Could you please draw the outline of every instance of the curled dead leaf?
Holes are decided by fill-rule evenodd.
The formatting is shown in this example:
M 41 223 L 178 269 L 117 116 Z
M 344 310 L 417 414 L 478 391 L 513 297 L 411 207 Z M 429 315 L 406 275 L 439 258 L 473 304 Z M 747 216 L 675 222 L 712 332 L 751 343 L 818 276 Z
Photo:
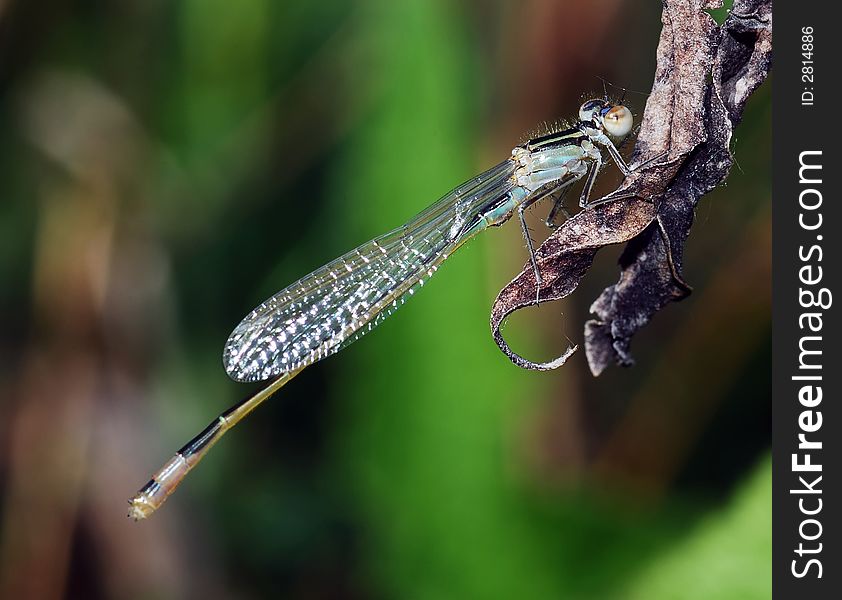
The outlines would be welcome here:
M 539 293 L 530 263 L 500 292 L 491 310 L 492 335 L 503 352 L 519 367 L 544 371 L 562 366 L 578 346 L 570 345 L 563 355 L 549 362 L 533 362 L 513 352 L 499 331 L 504 320 L 515 311 L 543 302 L 561 299 L 575 290 L 600 248 L 614 244 L 627 243 L 621 256 L 619 282 L 606 288 L 590 308 L 595 317 L 584 325 L 586 353 L 592 374 L 599 375 L 609 364 L 631 365 L 630 340 L 666 304 L 685 298 L 692 290 L 681 277 L 683 250 L 699 199 L 726 179 L 732 164 L 730 142 L 734 126 L 739 122 L 748 96 L 765 80 L 771 66 L 771 0 L 737 0 L 727 20 L 719 27 L 706 12 L 712 2 L 665 0 L 654 82 L 646 106 L 632 161 L 637 162 L 663 155 L 654 165 L 629 175 L 618 190 L 622 198 L 580 212 L 552 234 L 535 252 L 542 283 Z

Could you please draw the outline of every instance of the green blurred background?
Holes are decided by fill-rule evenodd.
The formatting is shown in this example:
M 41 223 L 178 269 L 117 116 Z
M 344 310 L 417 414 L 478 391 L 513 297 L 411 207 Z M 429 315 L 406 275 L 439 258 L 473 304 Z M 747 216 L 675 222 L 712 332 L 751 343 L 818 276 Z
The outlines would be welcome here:
M 126 500 L 175 449 L 251 388 L 227 380 L 219 356 L 231 328 L 263 298 L 350 248 L 403 222 L 459 183 L 502 159 L 537 124 L 574 114 L 584 94 L 603 91 L 599 76 L 636 91 L 650 89 L 660 25 L 660 4 L 615 0 L 358 0 L 10 1 L 0 2 L 0 407 L 0 596 L 4 598 L 352 598 L 356 599 L 767 598 L 771 594 L 770 407 L 770 86 L 754 95 L 733 143 L 737 163 L 727 183 L 701 202 L 684 265 L 695 294 L 663 311 L 633 344 L 639 366 L 591 378 L 581 351 L 556 373 L 526 372 L 511 365 L 491 340 L 487 319 L 494 296 L 524 265 L 526 254 L 517 224 L 488 232 L 454 256 L 416 298 L 369 337 L 306 371 L 218 445 L 158 514 L 142 524 L 126 519 Z M 505 333 L 518 351 L 536 359 L 554 357 L 570 339 L 580 342 L 590 302 L 617 277 L 618 248 L 604 251 L 573 298 L 513 316 Z M 614 168 L 602 175 L 602 193 L 619 182 Z M 533 210 L 536 236 L 547 235 L 539 223 L 549 206 Z M 639 116 L 646 97 L 631 92 L 629 102 Z

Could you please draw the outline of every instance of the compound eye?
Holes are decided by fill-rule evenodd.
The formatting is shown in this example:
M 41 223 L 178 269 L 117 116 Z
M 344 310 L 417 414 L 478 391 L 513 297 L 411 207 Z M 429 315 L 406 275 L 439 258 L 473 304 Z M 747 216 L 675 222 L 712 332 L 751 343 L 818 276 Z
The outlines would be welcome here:
M 587 101 L 581 105 L 579 112 L 579 120 L 585 122 L 593 120 L 594 113 L 598 111 L 603 106 L 603 102 L 599 100 L 592 100 Z
M 622 105 L 618 105 L 610 109 L 603 117 L 603 122 L 605 130 L 611 135 L 617 137 L 621 137 L 626 135 L 631 131 L 633 124 L 633 117 L 629 109 Z

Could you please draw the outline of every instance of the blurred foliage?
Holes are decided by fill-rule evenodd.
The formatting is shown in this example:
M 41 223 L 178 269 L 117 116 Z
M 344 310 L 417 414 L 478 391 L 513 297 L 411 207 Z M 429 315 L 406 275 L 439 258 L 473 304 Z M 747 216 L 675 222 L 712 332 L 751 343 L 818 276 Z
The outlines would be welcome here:
M 457 184 L 500 160 L 535 124 L 574 114 L 583 94 L 603 91 L 598 75 L 634 90 L 649 90 L 660 23 L 658 4 L 578 1 L 299 0 L 0 2 L 0 295 L 3 440 L 0 597 L 36 597 L 537 598 L 767 598 L 770 594 L 769 228 L 770 95 L 767 84 L 752 100 L 734 141 L 737 164 L 727 186 L 703 200 L 685 261 L 694 296 L 665 311 L 635 343 L 638 366 L 592 380 L 581 355 L 557 373 L 520 372 L 498 352 L 486 324 L 493 296 L 527 259 L 516 224 L 489 232 L 454 256 L 411 302 L 366 339 L 305 372 L 217 447 L 158 515 L 139 525 L 124 519 L 124 502 L 154 468 L 212 417 L 249 390 L 226 380 L 218 355 L 230 329 L 258 302 L 315 267 L 406 220 Z M 546 357 L 580 335 L 589 304 L 616 276 L 616 254 L 605 253 L 572 299 L 513 320 L 506 332 L 521 352 Z M 609 167 L 600 190 L 608 191 L 618 177 Z M 639 115 L 646 98 L 629 94 Z

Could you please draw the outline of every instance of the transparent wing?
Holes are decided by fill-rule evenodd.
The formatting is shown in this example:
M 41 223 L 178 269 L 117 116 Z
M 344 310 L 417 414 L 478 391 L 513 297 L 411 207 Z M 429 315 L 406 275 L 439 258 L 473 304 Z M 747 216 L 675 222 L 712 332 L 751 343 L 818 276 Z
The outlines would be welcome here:
M 318 269 L 282 290 L 253 310 L 231 333 L 223 351 L 223 362 L 229 376 L 236 381 L 261 381 L 311 364 L 342 349 L 375 327 L 393 312 L 431 275 L 450 253 L 481 227 L 474 227 L 487 207 L 510 192 L 513 186 L 514 163 L 508 159 L 452 191 L 402 227 L 368 242 Z

